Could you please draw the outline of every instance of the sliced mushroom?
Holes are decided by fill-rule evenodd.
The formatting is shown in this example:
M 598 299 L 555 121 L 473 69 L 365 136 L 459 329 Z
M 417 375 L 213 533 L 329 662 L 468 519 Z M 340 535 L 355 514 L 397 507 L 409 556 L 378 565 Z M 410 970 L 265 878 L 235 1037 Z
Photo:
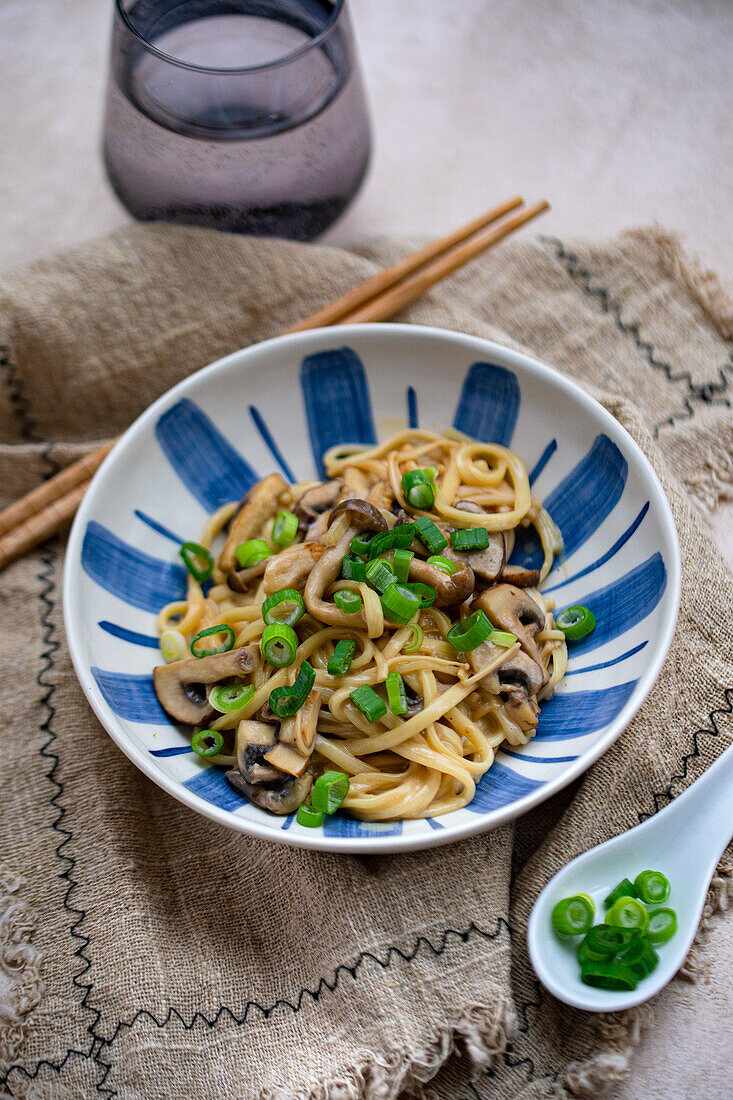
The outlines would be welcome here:
M 338 517 L 344 514 L 348 517 L 350 526 L 356 531 L 369 530 L 376 532 L 385 531 L 388 525 L 382 513 L 372 504 L 362 498 L 350 497 L 336 505 L 329 517 L 329 528 Z
M 337 503 L 344 482 L 337 480 L 323 481 L 309 489 L 300 498 L 292 510 L 299 520 L 299 531 L 308 538 L 318 537 L 326 530 L 326 521 L 320 518 Z
M 503 532 L 489 532 L 489 544 L 486 549 L 468 552 L 455 551 L 448 547 L 443 553 L 451 560 L 457 562 L 466 562 L 478 577 L 491 582 L 499 577 L 505 564 L 506 548 Z M 474 514 L 486 514 L 484 509 L 471 500 L 463 500 L 455 505 L 456 509 Z
M 226 777 L 234 789 L 256 805 L 277 815 L 286 815 L 295 811 L 306 799 L 312 786 L 312 775 L 307 773 L 297 778 L 287 775 L 283 776 L 283 781 L 276 786 L 270 787 L 249 784 L 238 770 L 232 769 L 226 772 Z
M 284 588 L 294 588 L 299 590 L 303 588 L 314 565 L 324 553 L 325 548 L 320 542 L 309 542 L 296 544 L 267 559 L 264 574 L 264 589 L 266 594 L 270 595 Z
M 441 607 L 458 605 L 468 599 L 475 589 L 475 576 L 469 565 L 464 562 L 459 562 L 459 566 L 453 574 L 449 575 L 436 567 L 429 564 L 424 560 L 416 556 L 410 561 L 409 574 L 410 580 L 420 582 L 428 585 L 437 592 L 436 606 Z
M 527 592 L 509 584 L 503 583 L 486 589 L 473 601 L 473 609 L 481 608 L 494 626 L 516 635 L 523 649 L 540 668 L 544 668 L 539 648 L 535 640 L 535 634 L 545 626 L 545 614 Z
M 424 698 L 416 693 L 405 683 L 404 685 L 407 702 L 407 716 L 410 717 L 420 712 L 424 707 Z
M 535 587 L 539 584 L 540 578 L 540 571 L 527 569 L 517 565 L 505 564 L 501 571 L 500 580 L 519 588 Z
M 540 666 L 520 649 L 482 681 L 481 690 L 494 695 L 500 694 L 504 696 L 507 715 L 524 732 L 537 727 L 539 708 L 536 696 L 547 681 L 544 666 Z M 481 671 L 500 654 L 500 647 L 488 641 L 475 648 L 468 656 L 470 664 L 475 672 Z M 512 741 L 511 733 L 506 736 Z
M 294 747 L 279 742 L 265 754 L 265 760 L 274 767 L 285 773 L 298 777 L 304 773 L 310 762 L 310 756 L 300 754 Z
M 282 777 L 274 763 L 264 763 L 266 755 L 275 745 L 277 737 L 277 728 L 264 722 L 247 719 L 240 721 L 237 728 L 236 743 L 237 764 L 240 772 L 247 782 L 254 784 L 278 782 Z
M 236 567 L 235 551 L 238 546 L 249 539 L 257 536 L 268 519 L 274 517 L 279 509 L 281 497 L 290 490 L 281 475 L 275 473 L 266 477 L 253 486 L 245 496 L 240 509 L 231 522 L 227 538 L 220 555 L 219 563 L 223 573 L 228 573 Z
M 211 720 L 218 713 L 209 705 L 205 687 L 233 677 L 242 677 L 255 667 L 257 650 L 252 646 L 245 646 L 223 653 L 201 658 L 188 658 L 166 665 L 156 666 L 153 671 L 154 688 L 161 706 L 175 720 L 192 725 L 201 725 Z
M 280 742 L 294 746 L 301 754 L 308 755 L 312 753 L 314 744 L 321 704 L 321 693 L 316 689 L 311 692 L 305 702 L 294 716 L 283 720 L 280 727 L 279 738 Z
M 264 574 L 268 561 L 271 559 L 266 558 L 256 564 L 248 569 L 230 570 L 226 578 L 226 583 L 231 590 L 238 593 L 243 593 L 247 591 L 250 581 Z
M 350 524 L 336 544 L 326 549 L 309 574 L 303 593 L 307 609 L 319 621 L 332 626 L 365 628 L 366 624 L 363 611 L 347 615 L 334 604 L 325 600 L 324 595 L 329 586 L 339 577 L 343 561 L 350 548 L 351 543 L 358 530 L 356 526 Z

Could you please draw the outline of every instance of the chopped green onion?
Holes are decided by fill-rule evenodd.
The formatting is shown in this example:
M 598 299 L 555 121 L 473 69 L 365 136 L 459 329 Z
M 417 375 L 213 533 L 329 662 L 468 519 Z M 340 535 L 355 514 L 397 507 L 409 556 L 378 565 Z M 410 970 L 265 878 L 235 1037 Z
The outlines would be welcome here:
M 381 595 L 381 602 L 384 613 L 390 621 L 399 625 L 406 625 L 410 620 L 421 608 L 422 604 L 420 596 L 404 586 L 392 582 Z
M 437 475 L 437 467 L 431 466 L 421 468 L 422 472 L 425 476 L 437 495 L 437 485 L 436 481 Z
M 274 521 L 271 534 L 272 541 L 281 548 L 287 548 L 292 544 L 297 534 L 298 528 L 298 517 L 291 512 L 281 511 L 277 515 Z
M 601 924 L 593 927 L 589 930 L 578 948 L 578 958 L 581 963 L 590 960 L 607 960 L 615 957 L 620 950 L 630 944 L 640 934 L 635 930 L 624 929 Z
M 440 555 L 433 555 L 427 558 L 427 564 L 430 565 L 451 576 L 457 571 L 457 566 L 447 558 Z
M 507 648 L 512 646 L 517 643 L 518 639 L 516 635 L 508 632 L 493 630 L 490 637 L 490 641 L 494 644 Z
M 312 797 L 313 809 L 325 814 L 331 815 L 337 811 L 345 800 L 349 790 L 349 776 L 342 772 L 332 771 L 325 771 L 316 781 L 313 788 Z
M 366 567 L 366 578 L 368 583 L 381 594 L 395 581 L 395 575 L 389 563 L 381 559 L 376 559 L 369 562 Z
M 181 545 L 179 552 L 189 573 L 197 582 L 201 583 L 210 577 L 213 569 L 213 557 L 207 548 L 196 542 L 188 541 Z
M 342 590 L 336 592 L 333 597 L 335 605 L 346 614 L 355 614 L 362 608 L 362 598 L 359 593 L 349 590 Z
M 403 582 L 408 581 L 409 575 L 410 565 L 414 557 L 414 553 L 408 549 L 400 548 L 395 551 L 392 563 L 393 568 L 398 581 Z
M 421 582 L 404 582 L 403 587 L 419 596 L 421 601 L 420 608 L 426 608 L 431 606 L 436 602 L 437 596 L 437 592 L 431 587 Z
M 622 897 L 636 897 L 636 892 L 633 884 L 628 878 L 624 878 L 611 892 L 604 900 L 605 907 L 609 908 Z
M 555 618 L 555 624 L 565 635 L 567 640 L 578 640 L 588 635 L 595 629 L 596 621 L 592 612 L 587 608 L 581 605 L 576 605 L 565 609 Z
M 215 625 L 199 632 L 191 641 L 190 646 L 190 650 L 193 656 L 197 658 L 201 658 L 230 651 L 234 647 L 235 639 L 235 635 L 233 629 L 228 625 Z M 202 639 L 213 636 L 218 636 L 223 635 L 225 640 L 220 646 L 216 646 L 206 649 L 200 650 L 199 643 Z
M 670 896 L 671 888 L 669 881 L 661 872 L 650 870 L 645 870 L 638 875 L 634 881 L 635 894 L 645 903 L 657 905 L 667 900 Z
M 555 933 L 561 938 L 566 938 L 578 935 L 583 935 L 590 930 L 595 912 L 595 904 L 587 894 L 578 894 L 561 900 L 552 908 L 551 921 Z
M 649 920 L 648 912 L 642 902 L 633 897 L 627 896 L 618 899 L 606 914 L 605 923 L 611 926 L 616 926 L 627 929 L 635 929 L 644 934 L 648 928 Z
M 463 529 L 451 532 L 450 537 L 451 544 L 454 550 L 461 551 L 479 551 L 487 548 L 489 544 L 489 534 L 487 529 L 479 527 L 475 528 Z
M 385 703 L 375 691 L 369 685 L 362 685 L 350 692 L 350 698 L 352 702 L 365 716 L 371 722 L 375 722 L 386 713 L 387 707 Z
M 218 730 L 208 729 L 201 729 L 192 736 L 191 746 L 194 752 L 203 757 L 212 757 L 219 754 L 223 746 L 223 736 Z
M 392 713 L 396 715 L 406 714 L 408 710 L 408 705 L 404 682 L 398 671 L 392 671 L 387 676 L 385 682 L 389 708 Z
M 404 493 L 410 506 L 417 509 L 426 510 L 430 509 L 435 501 L 435 490 L 424 470 L 417 469 L 405 473 L 402 477 L 401 482 Z
M 492 631 L 492 626 L 484 612 L 479 609 L 453 626 L 446 635 L 447 641 L 459 652 L 468 652 L 474 650 L 488 638 Z
M 433 521 L 427 516 L 420 516 L 414 523 L 416 535 L 419 539 L 426 547 L 430 554 L 438 554 L 448 545 L 448 541 Z
M 304 660 L 294 683 L 291 687 L 285 686 L 276 688 L 270 693 L 269 702 L 270 708 L 279 719 L 292 716 L 301 708 L 311 691 L 315 680 L 315 671 L 308 661 Z
M 350 548 L 351 554 L 360 557 L 366 557 L 369 552 L 369 545 L 373 537 L 373 533 L 363 532 L 354 537 L 351 543 Z
M 424 639 L 424 631 L 419 625 L 413 623 L 409 626 L 412 634 L 409 642 L 403 646 L 403 653 L 411 654 L 419 651 L 422 646 Z
M 277 668 L 281 668 L 291 665 L 295 659 L 298 643 L 297 635 L 292 627 L 284 623 L 274 622 L 266 627 L 262 636 L 260 646 L 262 655 L 265 661 Z
M 208 697 L 209 704 L 221 713 L 232 713 L 241 709 L 252 699 L 255 689 L 253 684 L 246 685 L 241 682 L 214 686 L 211 690 Z
M 677 915 L 674 909 L 667 907 L 652 910 L 649 916 L 649 924 L 647 932 L 647 937 L 652 944 L 667 942 L 675 933 L 678 927 Z
M 363 583 L 366 579 L 365 572 L 365 564 L 362 558 L 352 555 L 347 555 L 344 559 L 342 565 L 342 578 L 348 580 L 352 580 Z
M 302 826 L 310 828 L 316 828 L 322 825 L 324 820 L 324 813 L 307 804 L 302 804 L 298 809 L 296 815 L 296 822 Z
M 399 525 L 392 529 L 375 534 L 370 543 L 368 552 L 370 560 L 390 550 L 404 549 L 410 546 L 414 538 L 415 532 L 414 524 L 407 523 Z
M 262 539 L 251 539 L 239 545 L 235 551 L 235 556 L 239 565 L 243 569 L 247 569 L 252 567 L 273 554 L 266 541 Z
M 333 653 L 328 662 L 327 669 L 328 673 L 333 676 L 342 676 L 347 673 L 354 657 L 356 650 L 356 642 L 352 639 L 342 639 L 337 642 Z
M 180 631 L 173 629 L 168 629 L 161 634 L 159 643 L 162 656 L 164 660 L 167 664 L 183 659 L 188 656 L 189 650 L 185 637 Z
M 610 990 L 622 990 L 627 991 L 634 990 L 638 984 L 636 976 L 631 969 L 616 961 L 588 961 L 581 966 L 581 980 L 587 985 Z
M 643 979 L 654 970 L 659 961 L 659 957 L 647 936 L 640 936 L 619 954 L 619 961 L 633 971 L 638 979 Z
M 262 604 L 262 617 L 266 625 L 274 623 L 284 623 L 289 626 L 294 626 L 306 612 L 303 596 L 297 589 L 282 589 L 269 596 Z

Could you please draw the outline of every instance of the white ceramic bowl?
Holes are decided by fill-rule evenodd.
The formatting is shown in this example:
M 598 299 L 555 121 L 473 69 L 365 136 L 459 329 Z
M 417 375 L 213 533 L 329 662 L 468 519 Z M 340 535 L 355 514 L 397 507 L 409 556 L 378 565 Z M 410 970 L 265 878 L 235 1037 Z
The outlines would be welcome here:
M 420 849 L 488 830 L 527 811 L 575 779 L 613 743 L 635 714 L 659 672 L 672 637 L 679 603 L 679 551 L 670 509 L 650 465 L 626 431 L 597 403 L 547 366 L 518 353 L 477 338 L 419 326 L 374 324 L 322 329 L 279 338 L 233 353 L 178 384 L 137 419 L 103 463 L 85 496 L 70 535 L 64 581 L 65 622 L 71 654 L 79 680 L 97 716 L 126 755 L 158 785 L 196 811 L 241 832 L 298 846 L 357 853 Z M 316 476 L 322 451 L 336 442 L 373 442 L 411 423 L 439 431 L 451 423 L 474 437 L 510 445 L 525 459 L 535 494 L 543 499 L 564 534 L 566 564 L 556 564 L 543 587 L 554 594 L 559 608 L 581 602 L 595 610 L 596 632 L 571 647 L 568 674 L 552 700 L 543 704 L 538 733 L 526 748 L 500 751 L 469 807 L 435 819 L 367 825 L 340 813 L 315 830 L 268 814 L 242 800 L 227 783 L 223 769 L 209 766 L 190 751 L 189 738 L 166 718 L 154 695 L 151 672 L 158 659 L 155 623 L 157 609 L 183 591 L 184 572 L 176 549 L 181 540 L 197 538 L 210 511 L 225 501 L 238 498 L 252 480 L 276 469 L 299 480 Z M 531 541 L 515 550 L 514 560 L 529 565 L 537 556 Z

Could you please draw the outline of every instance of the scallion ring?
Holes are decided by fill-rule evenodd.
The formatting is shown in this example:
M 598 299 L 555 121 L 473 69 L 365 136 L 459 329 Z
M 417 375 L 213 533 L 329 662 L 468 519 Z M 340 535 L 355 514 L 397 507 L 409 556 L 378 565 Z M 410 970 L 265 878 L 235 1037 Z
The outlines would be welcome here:
M 303 804 L 298 809 L 296 815 L 296 820 L 299 825 L 309 828 L 316 828 L 322 825 L 324 820 L 324 813 L 311 806 Z
M 675 933 L 678 927 L 678 919 L 675 910 L 669 907 L 663 907 L 651 911 L 649 915 L 649 924 L 646 935 L 651 943 L 656 944 L 668 941 Z
M 572 641 L 579 640 L 588 635 L 595 629 L 596 623 L 595 617 L 589 609 L 581 605 L 574 605 L 563 610 L 555 619 L 555 624 L 565 635 L 566 639 Z
M 263 560 L 271 556 L 273 552 L 264 539 L 250 539 L 239 545 L 235 551 L 235 556 L 240 568 L 245 569 L 251 568 Z
M 255 690 L 254 685 L 239 683 L 216 685 L 210 690 L 208 698 L 209 704 L 220 713 L 224 714 L 236 712 L 246 705 L 252 699 Z
M 595 906 L 591 898 L 585 894 L 580 894 L 560 899 L 552 909 L 551 922 L 555 933 L 561 938 L 566 938 L 578 935 L 583 935 L 590 930 L 595 912 Z
M 208 729 L 202 729 L 194 734 L 191 741 L 191 746 L 194 752 L 200 756 L 205 757 L 213 757 L 219 754 L 223 746 L 223 736 L 218 730 Z
M 349 791 L 349 776 L 342 772 L 326 771 L 315 782 L 312 794 L 312 808 L 324 814 L 333 815 L 343 803 Z
M 293 628 L 285 623 L 274 622 L 266 627 L 262 636 L 260 645 L 262 656 L 268 663 L 277 668 L 282 668 L 291 665 L 295 659 L 298 643 L 298 638 Z
M 269 704 L 274 714 L 279 718 L 291 717 L 302 707 L 311 691 L 315 680 L 315 670 L 307 660 L 303 661 L 295 681 L 292 687 L 286 686 L 276 688 L 270 693 Z
M 413 552 L 405 548 L 400 548 L 394 551 L 392 564 L 397 580 L 401 582 L 406 582 L 409 578 L 410 565 L 414 556 Z
M 508 632 L 493 630 L 490 636 L 490 641 L 494 644 L 498 645 L 502 647 L 509 648 L 517 643 L 518 639 L 516 635 Z
M 386 552 L 392 550 L 405 549 L 410 546 L 414 538 L 415 532 L 414 524 L 406 523 L 397 526 L 391 530 L 380 532 L 374 535 L 369 544 L 368 552 L 369 558 L 373 559 Z
M 196 581 L 200 583 L 208 579 L 211 575 L 214 563 L 213 558 L 209 550 L 198 542 L 188 541 L 181 545 L 179 552 L 189 573 Z
M 404 682 L 399 672 L 393 671 L 387 675 L 385 682 L 389 709 L 394 715 L 402 715 L 407 713 L 408 709 L 408 704 Z
M 438 554 L 448 545 L 448 541 L 434 522 L 427 516 L 420 516 L 414 523 L 416 536 L 426 547 L 430 554 Z
M 161 654 L 166 664 L 169 664 L 188 657 L 189 651 L 185 636 L 179 631 L 174 629 L 168 629 L 161 634 L 159 642 Z
M 365 573 L 367 582 L 372 587 L 381 594 L 395 581 L 395 575 L 391 567 L 388 562 L 381 559 L 374 559 L 367 564 Z
M 412 591 L 404 585 L 391 583 L 381 595 L 381 603 L 385 615 L 390 621 L 399 625 L 406 625 L 420 609 L 422 605 L 420 596 Z
M 402 477 L 401 482 L 402 488 L 408 503 L 413 508 L 426 511 L 432 507 L 435 501 L 435 488 L 423 469 L 416 469 L 405 473 Z
M 342 564 L 342 578 L 348 580 L 352 580 L 363 583 L 366 579 L 365 570 L 365 563 L 363 559 L 354 555 L 346 555 Z
M 605 923 L 610 926 L 617 926 L 621 928 L 638 930 L 642 934 L 646 932 L 649 922 L 649 915 L 644 905 L 639 899 L 627 896 L 618 899 L 606 914 Z
M 287 548 L 292 544 L 297 534 L 298 528 L 298 519 L 296 515 L 285 511 L 281 511 L 277 515 L 273 523 L 271 537 L 273 542 L 281 548 Z
M 431 607 L 436 602 L 437 596 L 437 592 L 431 587 L 421 582 L 404 582 L 403 587 L 419 596 L 421 602 L 420 605 L 421 609 Z
M 448 632 L 446 636 L 448 642 L 459 652 L 469 652 L 475 649 L 487 639 L 492 631 L 492 626 L 482 609 L 478 609 L 466 618 L 455 624 Z
M 226 624 L 212 626 L 201 631 L 191 640 L 190 647 L 191 654 L 198 659 L 227 652 L 233 648 L 235 643 L 235 635 L 233 629 Z M 199 644 L 203 638 L 223 636 L 224 640 L 221 645 L 202 649 Z
M 586 984 L 598 988 L 621 991 L 630 991 L 635 989 L 637 985 L 637 978 L 633 971 L 619 962 L 612 960 L 610 961 L 590 961 L 581 965 L 581 980 Z
M 634 879 L 634 887 L 635 893 L 641 900 L 647 904 L 657 905 L 667 900 L 670 896 L 671 888 L 669 881 L 661 872 L 652 870 L 644 870 Z
M 275 623 L 284 623 L 290 626 L 294 626 L 306 612 L 305 603 L 302 595 L 297 589 L 281 589 L 268 597 L 262 605 L 262 616 L 266 626 Z
M 452 576 L 457 570 L 457 566 L 449 559 L 443 556 L 436 554 L 428 557 L 427 564 L 436 568 L 447 575 Z
M 424 637 L 424 632 L 421 626 L 417 625 L 415 622 L 410 625 L 411 636 L 410 640 L 403 647 L 403 653 L 410 654 L 418 652 L 423 645 Z
M 387 707 L 383 699 L 368 685 L 362 685 L 350 692 L 350 698 L 352 702 L 365 716 L 371 722 L 375 722 L 386 713 Z
M 487 529 L 479 527 L 476 528 L 462 529 L 451 532 L 450 537 L 451 544 L 454 550 L 459 551 L 480 551 L 487 548 L 489 544 L 489 534 Z
M 352 639 L 340 639 L 336 644 L 334 651 L 328 662 L 327 669 L 328 673 L 333 676 L 343 676 L 348 672 L 356 651 L 356 642 Z
M 336 606 L 345 614 L 349 615 L 358 613 L 362 606 L 362 599 L 360 593 L 349 590 L 340 590 L 335 593 L 333 599 Z

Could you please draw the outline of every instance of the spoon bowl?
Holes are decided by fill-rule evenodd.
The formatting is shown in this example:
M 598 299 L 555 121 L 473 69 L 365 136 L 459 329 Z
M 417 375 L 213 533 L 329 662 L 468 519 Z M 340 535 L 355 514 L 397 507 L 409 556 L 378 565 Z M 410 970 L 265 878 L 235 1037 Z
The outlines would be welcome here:
M 733 831 L 733 818 L 729 798 L 733 777 L 733 746 L 728 748 L 696 782 L 664 809 L 640 825 L 580 855 L 559 871 L 546 885 L 534 905 L 528 925 L 528 945 L 531 962 L 542 984 L 559 1000 L 585 1011 L 612 1012 L 635 1006 L 651 998 L 668 983 L 682 965 L 696 933 L 712 875 Z M 671 883 L 671 895 L 662 905 L 676 909 L 679 929 L 669 941 L 655 946 L 659 956 L 659 966 L 632 991 L 610 991 L 583 984 L 576 952 L 580 937 L 561 942 L 552 929 L 551 912 L 560 899 L 579 893 L 590 895 L 596 905 L 595 924 L 603 922 L 605 911 L 603 900 L 625 876 L 632 880 L 644 869 L 659 870 Z

